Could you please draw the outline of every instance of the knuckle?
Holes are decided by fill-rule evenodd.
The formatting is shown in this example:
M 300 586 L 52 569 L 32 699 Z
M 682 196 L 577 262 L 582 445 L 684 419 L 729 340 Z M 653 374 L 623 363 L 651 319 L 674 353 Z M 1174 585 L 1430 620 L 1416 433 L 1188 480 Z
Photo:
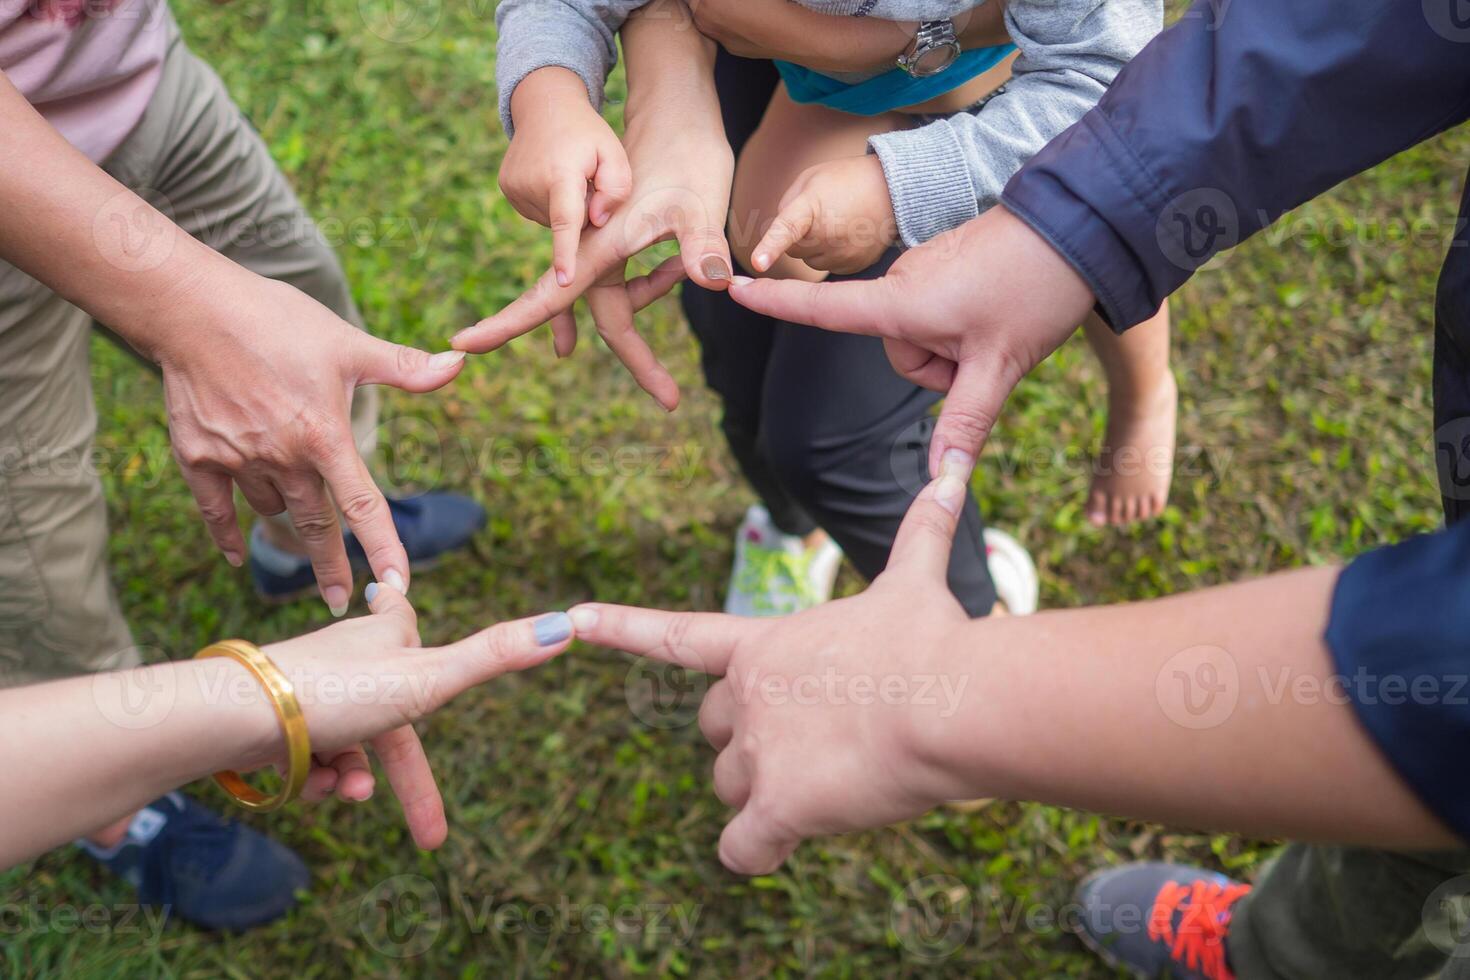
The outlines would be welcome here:
M 685 659 L 681 654 L 687 651 L 686 644 L 694 623 L 689 613 L 676 613 L 669 618 L 665 625 L 662 640 L 662 648 L 675 655 L 676 659 L 681 662 Z
M 338 506 L 346 520 L 354 527 L 375 519 L 380 513 L 381 499 L 375 490 L 364 487 L 356 487 L 348 490 L 337 499 Z
M 304 543 L 320 543 L 331 539 L 337 534 L 337 524 L 334 516 L 325 512 L 292 513 L 292 523 Z
M 232 524 L 235 518 L 234 508 L 221 501 L 210 500 L 206 501 L 202 500 L 197 502 L 200 514 L 205 523 L 212 526 L 222 526 Z

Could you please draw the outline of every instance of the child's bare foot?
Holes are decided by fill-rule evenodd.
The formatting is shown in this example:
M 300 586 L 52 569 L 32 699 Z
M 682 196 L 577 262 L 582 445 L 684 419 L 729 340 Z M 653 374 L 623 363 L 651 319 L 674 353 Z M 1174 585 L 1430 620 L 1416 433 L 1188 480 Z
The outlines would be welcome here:
M 1109 416 L 1102 449 L 1096 462 L 1087 505 L 1087 519 L 1096 526 L 1121 525 L 1158 516 L 1166 507 L 1173 467 L 1177 406 L 1177 387 L 1171 372 L 1165 371 L 1162 381 L 1150 392 L 1110 398 Z

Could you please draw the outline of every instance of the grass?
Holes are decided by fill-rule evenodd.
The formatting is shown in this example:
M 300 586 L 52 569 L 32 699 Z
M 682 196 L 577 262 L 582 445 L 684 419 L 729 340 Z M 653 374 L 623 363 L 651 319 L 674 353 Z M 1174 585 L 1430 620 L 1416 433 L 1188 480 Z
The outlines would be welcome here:
M 1080 875 L 1101 864 L 1162 855 L 1251 875 L 1273 846 L 1032 805 L 995 804 L 972 815 L 940 812 L 901 827 L 809 844 L 777 875 L 745 881 L 721 870 L 714 849 L 725 812 L 708 787 L 710 755 L 692 724 L 658 724 L 623 656 L 584 648 L 535 673 L 475 691 L 422 727 L 447 798 L 453 836 L 435 855 L 415 850 L 387 793 L 365 806 L 326 805 L 253 821 L 304 853 L 315 874 L 310 894 L 288 919 L 244 936 L 220 936 L 123 917 L 131 892 L 67 848 L 0 876 L 0 975 L 155 976 L 852 975 L 920 973 L 1090 977 L 1105 973 L 1053 919 Z M 1175 301 L 1184 463 L 1165 519 L 1129 531 L 1093 530 L 1081 517 L 1089 454 L 1101 436 L 1105 398 L 1096 367 L 1078 339 L 1060 351 L 1019 388 L 975 480 L 987 516 L 1033 548 L 1049 607 L 1127 601 L 1348 556 L 1439 523 L 1430 438 L 1431 301 L 1470 140 L 1461 132 L 1414 150 L 1335 190 L 1199 276 Z M 188 39 L 220 72 L 340 251 L 372 329 L 394 339 L 441 349 L 452 331 L 509 300 L 550 262 L 546 233 L 513 215 L 493 179 L 506 143 L 494 116 L 491 2 L 393 7 L 379 0 L 185 2 L 176 9 Z M 678 608 L 718 608 L 734 527 L 750 498 L 717 432 L 717 404 L 701 385 L 694 343 L 668 300 L 641 321 L 687 393 L 676 415 L 660 412 L 595 341 L 560 363 L 541 334 L 475 362 L 447 393 L 387 398 L 389 434 L 418 434 L 417 455 L 441 484 L 477 495 L 493 517 L 472 547 L 414 586 L 427 643 L 443 642 L 494 621 L 596 598 Z M 100 341 L 95 372 L 111 509 L 113 574 L 140 642 L 153 657 L 181 656 L 224 634 L 273 640 L 325 624 L 318 604 L 268 609 L 213 551 L 168 455 L 159 383 Z M 907 893 L 950 902 L 936 932 L 893 910 Z M 91 908 L 105 927 L 84 929 L 64 912 Z M 384 927 L 380 899 L 400 913 Z M 194 791 L 223 807 L 213 788 Z

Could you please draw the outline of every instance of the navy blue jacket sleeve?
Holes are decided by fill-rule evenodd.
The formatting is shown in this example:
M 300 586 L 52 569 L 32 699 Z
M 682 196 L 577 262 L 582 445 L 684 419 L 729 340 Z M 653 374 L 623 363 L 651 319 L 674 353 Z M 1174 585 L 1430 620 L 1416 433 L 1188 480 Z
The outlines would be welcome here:
M 1326 638 L 1344 691 L 1370 735 L 1426 806 L 1463 839 L 1470 842 L 1470 703 L 1470 520 L 1446 530 L 1362 555 L 1343 571 L 1335 588 Z
M 1201 0 L 1127 66 L 1095 109 L 1048 145 L 1007 183 L 1001 202 L 1065 255 L 1093 289 L 1104 317 L 1119 331 L 1142 321 L 1214 254 L 1239 243 L 1287 211 L 1347 177 L 1470 117 L 1470 21 L 1458 0 Z

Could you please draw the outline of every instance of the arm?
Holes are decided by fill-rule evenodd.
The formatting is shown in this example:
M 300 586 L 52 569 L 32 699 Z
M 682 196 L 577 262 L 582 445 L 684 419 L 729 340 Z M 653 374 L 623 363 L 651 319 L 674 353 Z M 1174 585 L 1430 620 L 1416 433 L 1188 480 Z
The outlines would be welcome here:
M 890 20 L 880 16 L 861 17 L 819 12 L 789 0 L 698 0 L 690 5 L 696 28 L 735 55 L 748 58 L 789 61 L 824 73 L 875 72 L 891 68 L 915 35 L 919 22 Z M 992 2 L 965 11 L 955 18 L 960 43 L 966 49 L 1007 43 L 1009 39 L 1003 23 L 1003 4 Z
M 1401 579 L 1386 583 L 1371 569 L 1308 569 L 1145 603 L 969 621 L 944 584 L 950 546 L 965 488 L 960 474 L 949 473 L 922 492 L 900 530 L 889 566 L 865 593 L 784 619 L 761 622 L 719 615 L 659 613 L 597 604 L 571 610 L 580 637 L 723 676 L 706 693 L 699 726 L 720 753 L 714 767 L 716 792 L 738 812 L 720 839 L 724 864 L 746 874 L 771 872 L 805 837 L 863 829 L 914 817 L 945 800 L 991 795 L 1080 807 L 1198 827 L 1403 848 L 1452 847 L 1470 828 L 1470 791 L 1461 746 L 1470 724 L 1468 707 L 1407 701 L 1377 709 L 1392 727 L 1421 731 L 1420 740 L 1386 740 L 1360 694 L 1345 699 L 1333 678 L 1347 677 L 1346 691 L 1360 690 L 1337 643 L 1338 607 L 1364 597 L 1355 577 L 1371 573 L 1384 598 L 1350 626 L 1370 626 L 1373 619 L 1422 593 L 1459 601 L 1411 664 L 1378 661 L 1403 679 L 1447 683 L 1464 678 L 1470 527 L 1461 530 L 1441 564 L 1400 553 Z M 1412 766 L 1426 750 L 1439 765 L 1425 782 Z M 1391 675 L 1377 674 L 1365 688 L 1383 695 Z M 1437 577 L 1458 558 L 1452 587 Z
M 1234 0 L 1216 17 L 1209 3 L 1199 3 L 1128 66 L 1094 111 L 1047 147 L 1009 183 L 1001 201 L 1051 243 L 1086 278 L 1104 314 L 1118 330 L 1141 322 L 1215 253 L 1233 247 L 1284 213 L 1339 182 L 1470 117 L 1470 61 L 1463 38 L 1450 28 L 1454 4 L 1448 0 L 1333 3 L 1326 0 Z
M 163 793 L 222 769 L 254 770 L 282 757 L 285 745 L 273 708 L 256 679 L 233 660 L 184 661 L 0 691 L 0 716 L 7 720 L 0 737 L 0 870 L 135 811 Z M 373 742 L 420 846 L 435 848 L 444 840 L 443 805 L 410 724 L 442 706 L 464 689 L 509 671 L 534 667 L 567 648 L 569 625 L 559 633 L 527 621 L 501 624 L 447 647 L 421 650 L 413 611 L 402 594 L 381 586 L 372 601 L 373 614 L 262 649 L 293 683 L 307 721 L 315 757 L 326 760 L 346 755 L 361 759 L 360 741 Z M 321 766 L 310 775 L 302 799 L 322 799 L 334 791 L 337 772 Z M 340 797 L 353 802 L 368 798 L 372 782 Z M 543 645 L 536 638 L 560 636 Z
M 602 106 L 605 82 L 617 61 L 616 35 L 632 12 L 650 0 L 504 0 L 496 8 L 496 77 L 502 126 L 513 137 L 512 98 L 520 82 L 537 69 L 555 66 L 575 73 L 583 83 L 589 103 L 596 109 Z
M 724 237 L 734 159 L 724 133 L 713 78 L 714 44 L 689 27 L 687 17 L 653 4 L 627 22 L 622 33 L 627 60 L 629 89 L 624 140 L 633 177 L 632 198 L 606 222 L 581 236 L 573 278 L 565 283 L 549 272 L 509 306 L 454 336 L 455 348 L 483 354 L 550 321 L 563 357 L 570 353 L 576 337 L 571 308 L 584 294 L 600 334 L 641 385 L 668 411 L 678 405 L 678 386 L 634 328 L 633 312 L 667 292 L 685 275 L 709 290 L 727 288 L 730 278 L 729 249 Z M 656 242 L 677 239 L 681 253 L 649 275 L 624 282 L 626 261 Z
M 961 113 L 919 128 L 877 135 L 868 140 L 883 166 L 903 242 L 911 247 L 973 218 L 996 204 L 1007 181 L 1041 148 L 1093 108 L 1119 72 L 1162 28 L 1162 0 L 1011 0 L 1005 6 L 1006 26 L 1020 53 L 1005 91 L 993 98 L 980 113 Z

